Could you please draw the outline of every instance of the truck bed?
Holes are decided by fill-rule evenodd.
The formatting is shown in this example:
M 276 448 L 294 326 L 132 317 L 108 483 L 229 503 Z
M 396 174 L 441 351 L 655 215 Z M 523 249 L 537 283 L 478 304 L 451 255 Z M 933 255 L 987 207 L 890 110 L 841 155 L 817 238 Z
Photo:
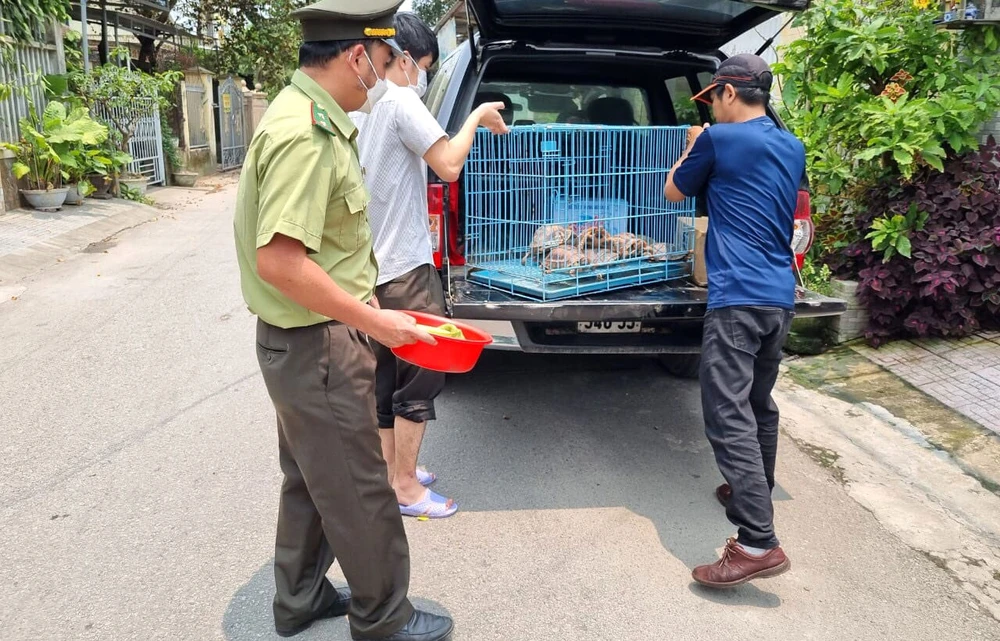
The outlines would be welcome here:
M 540 322 L 570 322 L 626 320 L 699 320 L 706 312 L 707 290 L 684 279 L 581 297 L 568 300 L 542 303 L 525 299 L 471 282 L 460 276 L 451 278 L 450 311 L 454 317 L 475 320 L 494 320 Z M 801 289 L 797 293 L 796 314 L 800 317 L 812 317 L 837 315 L 846 311 L 846 302 Z

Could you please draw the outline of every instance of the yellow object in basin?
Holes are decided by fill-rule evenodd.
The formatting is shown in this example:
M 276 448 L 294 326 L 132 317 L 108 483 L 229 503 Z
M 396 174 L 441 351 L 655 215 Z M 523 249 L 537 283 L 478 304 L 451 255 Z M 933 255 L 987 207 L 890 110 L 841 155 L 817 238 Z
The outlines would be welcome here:
M 463 332 L 456 326 L 450 323 L 446 323 L 436 327 L 421 325 L 420 327 L 432 335 L 463 340 L 465 339 Z

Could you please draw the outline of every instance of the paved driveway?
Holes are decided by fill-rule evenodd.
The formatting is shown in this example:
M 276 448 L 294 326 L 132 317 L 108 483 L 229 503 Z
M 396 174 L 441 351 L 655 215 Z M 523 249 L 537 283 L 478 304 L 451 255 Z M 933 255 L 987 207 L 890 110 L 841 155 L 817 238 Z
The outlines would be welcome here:
M 67 261 L 30 282 L 18 300 L 0 304 L 0 406 L 3 410 L 0 456 L 0 519 L 3 543 L 0 567 L 0 637 L 6 640 L 270 640 L 271 550 L 279 479 L 273 418 L 252 352 L 253 321 L 241 304 L 231 245 L 232 187 L 184 211 L 136 229 L 92 252 Z M 455 497 L 463 508 L 454 518 L 439 522 L 407 521 L 413 560 L 412 592 L 418 604 L 450 612 L 457 620 L 456 641 L 637 640 L 996 639 L 995 622 L 972 610 L 962 591 L 936 565 L 902 545 L 850 498 L 828 472 L 783 440 L 776 521 L 794 569 L 781 577 L 721 594 L 691 586 L 690 567 L 712 559 L 732 529 L 711 494 L 718 478 L 710 451 L 702 436 L 697 386 L 668 378 L 646 361 L 490 355 L 474 374 L 452 380 L 441 403 L 441 420 L 429 430 L 424 462 L 440 475 L 438 490 Z M 318 624 L 300 639 L 348 639 L 343 620 Z

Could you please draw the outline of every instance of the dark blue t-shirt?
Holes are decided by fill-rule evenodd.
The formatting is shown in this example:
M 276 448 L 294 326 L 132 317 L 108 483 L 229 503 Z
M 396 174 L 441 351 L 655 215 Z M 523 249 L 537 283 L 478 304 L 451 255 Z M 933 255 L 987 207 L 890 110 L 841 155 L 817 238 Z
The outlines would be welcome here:
M 794 310 L 795 282 L 791 244 L 798 191 L 805 172 L 805 154 L 803 144 L 791 134 L 777 127 L 767 116 L 745 122 L 712 125 L 699 136 L 688 157 L 674 174 L 674 185 L 686 196 L 705 195 L 709 217 L 705 256 L 709 282 L 708 309 L 736 306 L 771 306 Z

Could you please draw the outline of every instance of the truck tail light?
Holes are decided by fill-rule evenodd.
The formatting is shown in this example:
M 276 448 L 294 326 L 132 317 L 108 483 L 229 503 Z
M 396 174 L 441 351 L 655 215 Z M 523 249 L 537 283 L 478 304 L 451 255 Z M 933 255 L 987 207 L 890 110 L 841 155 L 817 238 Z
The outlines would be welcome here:
M 811 216 L 811 205 L 809 192 L 801 189 L 798 193 L 797 205 L 794 216 L 794 224 L 792 242 L 792 249 L 795 256 L 796 266 L 801 269 L 804 263 L 805 256 L 813 244 L 815 232 L 815 228 Z
M 450 265 L 459 266 L 466 264 L 458 240 L 459 221 L 458 216 L 459 190 L 458 182 L 453 183 L 428 183 L 428 208 L 429 222 L 435 267 L 439 269 L 443 268 L 446 257 Z
M 437 269 L 441 269 L 443 265 L 443 255 L 444 211 L 444 185 L 439 183 L 429 183 L 428 188 L 428 205 L 429 225 L 434 264 Z

